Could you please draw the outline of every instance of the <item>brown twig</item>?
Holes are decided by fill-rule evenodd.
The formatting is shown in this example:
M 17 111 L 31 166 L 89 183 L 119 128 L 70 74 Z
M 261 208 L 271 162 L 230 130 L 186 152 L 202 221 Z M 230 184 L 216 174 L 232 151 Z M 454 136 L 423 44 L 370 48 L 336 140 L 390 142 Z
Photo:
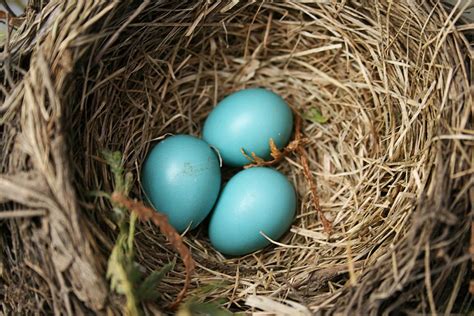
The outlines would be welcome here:
M 296 150 L 298 154 L 303 168 L 303 172 L 310 189 L 313 203 L 316 210 L 319 215 L 325 231 L 328 234 L 330 234 L 332 230 L 332 224 L 325 216 L 321 208 L 320 203 L 319 197 L 316 184 L 311 172 L 308 161 L 306 152 L 302 146 L 297 146 Z M 295 140 L 302 139 L 301 124 L 301 117 L 296 115 L 295 126 Z
M 242 148 L 241 152 L 252 162 L 244 167 L 245 169 L 258 166 L 273 166 L 291 153 L 296 152 L 300 159 L 304 175 L 310 189 L 313 203 L 324 227 L 325 233 L 330 234 L 332 230 L 332 223 L 327 219 L 322 211 L 316 185 L 309 166 L 306 152 L 302 146 L 308 143 L 308 139 L 302 136 L 301 127 L 301 116 L 296 115 L 295 122 L 295 137 L 281 152 L 276 146 L 272 138 L 270 141 L 271 155 L 274 160 L 266 161 L 259 157 L 252 151 L 250 158 Z
M 7 24 L 15 28 L 20 27 L 23 22 L 26 19 L 23 17 L 16 17 L 16 15 L 14 15 L 12 16 L 11 14 L 4 11 L 0 11 L 0 20 L 5 20 L 6 24 Z
M 316 185 L 309 166 L 308 161 L 305 150 L 303 148 L 299 147 L 297 151 L 300 157 L 301 164 L 303 168 L 303 172 L 307 182 L 310 188 L 313 204 L 316 210 L 319 215 L 325 231 L 328 234 L 330 234 L 332 230 L 332 226 L 331 222 L 327 219 L 322 211 Z
M 11 17 L 15 17 L 17 16 L 16 14 L 10 7 L 6 0 L 0 0 L 0 4 L 2 4 L 4 8 L 5 8 L 9 15 L 13 16 Z
M 252 162 L 244 166 L 245 169 L 258 166 L 270 166 L 274 165 L 290 154 L 297 151 L 298 148 L 308 143 L 308 138 L 303 138 L 300 131 L 301 119 L 297 114 L 295 121 L 295 137 L 283 150 L 279 150 L 276 145 L 273 139 L 269 139 L 269 143 L 271 151 L 272 160 L 267 161 L 257 156 L 253 151 L 250 156 L 246 154 L 242 148 L 241 150 L 242 154 Z
M 111 199 L 112 201 L 119 204 L 136 213 L 138 217 L 141 221 L 150 221 L 155 225 L 159 227 L 161 232 L 166 236 L 171 244 L 181 256 L 185 266 L 186 274 L 184 286 L 173 303 L 168 306 L 171 308 L 176 308 L 183 299 L 190 284 L 191 276 L 195 268 L 195 263 L 188 248 L 184 244 L 181 237 L 171 225 L 170 225 L 166 216 L 147 207 L 141 202 L 129 199 L 119 193 L 113 192 Z

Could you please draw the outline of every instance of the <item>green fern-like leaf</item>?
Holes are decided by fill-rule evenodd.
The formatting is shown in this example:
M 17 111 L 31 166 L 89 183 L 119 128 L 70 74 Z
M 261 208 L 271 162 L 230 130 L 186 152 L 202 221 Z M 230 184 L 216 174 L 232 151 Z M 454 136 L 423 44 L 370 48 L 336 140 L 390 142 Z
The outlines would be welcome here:
M 113 152 L 107 150 L 103 150 L 102 155 L 106 162 L 109 166 L 114 176 L 114 189 L 116 192 L 129 193 L 125 191 L 124 170 L 122 163 L 122 154 L 118 151 Z
M 150 300 L 156 300 L 159 294 L 156 290 L 157 286 L 161 281 L 175 266 L 175 262 L 171 262 L 161 268 L 160 270 L 152 272 L 140 285 L 137 290 L 137 296 L 141 301 Z

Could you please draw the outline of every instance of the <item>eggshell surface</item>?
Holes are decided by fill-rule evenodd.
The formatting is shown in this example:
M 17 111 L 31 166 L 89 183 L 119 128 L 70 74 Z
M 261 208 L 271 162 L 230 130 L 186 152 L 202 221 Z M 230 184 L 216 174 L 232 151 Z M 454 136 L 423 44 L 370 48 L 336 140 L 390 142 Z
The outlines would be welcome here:
M 141 173 L 142 188 L 148 201 L 158 211 L 167 215 L 169 222 L 178 232 L 182 232 L 190 225 L 191 229 L 195 228 L 209 213 L 214 205 L 220 190 L 221 176 L 219 159 L 214 151 L 207 143 L 200 139 L 189 135 L 177 135 L 166 138 L 151 149 L 143 165 Z
M 274 240 L 280 238 L 289 228 L 295 215 L 296 205 L 296 194 L 293 186 L 284 175 L 274 169 L 262 167 L 254 167 L 237 173 L 222 190 L 211 217 L 209 227 L 209 237 L 213 247 L 225 255 L 240 256 L 261 249 L 270 243 L 260 232 Z
M 278 95 L 268 90 L 260 88 L 252 88 L 238 91 L 224 98 L 211 112 L 204 124 L 203 133 L 203 139 L 218 149 L 225 164 L 236 167 L 248 164 L 249 160 L 241 153 L 242 148 L 249 156 L 253 151 L 258 156 L 264 159 L 270 159 L 270 151 L 269 140 L 273 139 L 278 148 L 286 146 L 291 136 L 293 125 L 293 114 L 286 102 Z

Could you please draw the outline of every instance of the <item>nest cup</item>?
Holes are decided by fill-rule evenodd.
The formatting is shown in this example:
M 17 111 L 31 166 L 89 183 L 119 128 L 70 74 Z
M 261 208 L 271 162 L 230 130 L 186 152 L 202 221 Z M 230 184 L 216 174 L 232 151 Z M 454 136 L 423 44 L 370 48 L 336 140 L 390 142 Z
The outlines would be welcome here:
M 464 312 L 472 302 L 467 292 L 469 255 L 467 251 L 472 193 L 472 98 L 469 87 L 470 62 L 466 56 L 466 38 L 455 26 L 459 13 L 448 14 L 439 3 L 406 1 L 378 2 L 308 3 L 184 2 L 100 3 L 51 1 L 43 7 L 30 6 L 22 25 L 10 36 L 4 52 L 2 123 L 0 130 L 2 156 L 0 198 L 6 219 L 1 221 L 2 285 L 3 311 L 30 312 L 40 310 L 64 313 L 122 311 L 123 299 L 109 290 L 104 270 L 117 234 L 111 205 L 106 198 L 91 197 L 90 191 L 114 191 L 113 174 L 100 156 L 103 149 L 123 152 L 124 168 L 136 177 L 130 196 L 140 198 L 139 169 L 151 146 L 166 133 L 200 135 L 204 119 L 221 98 L 244 87 L 265 87 L 281 95 L 296 113 L 303 116 L 302 134 L 310 140 L 305 147 L 323 211 L 334 227 L 331 235 L 326 234 L 315 209 L 298 155 L 290 155 L 276 166 L 295 185 L 298 195 L 298 212 L 290 231 L 271 246 L 247 256 L 226 258 L 214 250 L 208 241 L 205 225 L 184 235 L 185 244 L 190 248 L 197 266 L 186 298 L 218 303 L 233 311 L 261 310 L 280 313 L 347 312 L 361 314 L 397 311 L 432 312 Z M 152 314 L 174 299 L 184 283 L 184 267 L 158 228 L 143 222 L 136 227 L 136 260 L 145 271 L 153 271 L 176 259 L 174 270 L 159 284 L 160 301 L 143 303 L 142 307 Z M 306 115 L 316 108 L 328 122 L 322 122 Z

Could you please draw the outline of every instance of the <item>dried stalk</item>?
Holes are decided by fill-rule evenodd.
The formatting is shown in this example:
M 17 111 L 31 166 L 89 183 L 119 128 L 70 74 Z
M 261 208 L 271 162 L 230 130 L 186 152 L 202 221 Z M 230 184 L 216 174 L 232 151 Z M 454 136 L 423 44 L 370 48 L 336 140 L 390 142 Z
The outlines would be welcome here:
M 185 281 L 182 289 L 173 303 L 168 308 L 176 308 L 183 299 L 190 284 L 192 274 L 195 268 L 195 264 L 190 251 L 184 244 L 181 237 L 169 223 L 167 217 L 163 214 L 157 212 L 150 208 L 145 206 L 142 202 L 137 201 L 124 197 L 121 193 L 114 192 L 111 197 L 112 201 L 134 212 L 142 222 L 151 221 L 155 226 L 159 227 L 161 232 L 167 237 L 170 243 L 180 255 L 186 268 L 186 272 Z
M 267 161 L 257 156 L 253 151 L 250 158 L 242 148 L 241 152 L 252 162 L 244 167 L 245 169 L 253 167 L 264 166 L 273 166 L 278 163 L 290 154 L 295 152 L 297 153 L 302 166 L 304 175 L 310 190 L 312 202 L 315 209 L 319 216 L 325 231 L 328 235 L 331 234 L 332 228 L 332 224 L 325 216 L 320 205 L 320 201 L 315 181 L 310 169 L 308 162 L 307 155 L 303 147 L 303 146 L 309 142 L 307 138 L 302 137 L 301 124 L 302 118 L 298 115 L 296 115 L 295 122 L 295 134 L 294 138 L 283 150 L 279 150 L 271 138 L 269 143 L 271 151 L 272 160 Z

